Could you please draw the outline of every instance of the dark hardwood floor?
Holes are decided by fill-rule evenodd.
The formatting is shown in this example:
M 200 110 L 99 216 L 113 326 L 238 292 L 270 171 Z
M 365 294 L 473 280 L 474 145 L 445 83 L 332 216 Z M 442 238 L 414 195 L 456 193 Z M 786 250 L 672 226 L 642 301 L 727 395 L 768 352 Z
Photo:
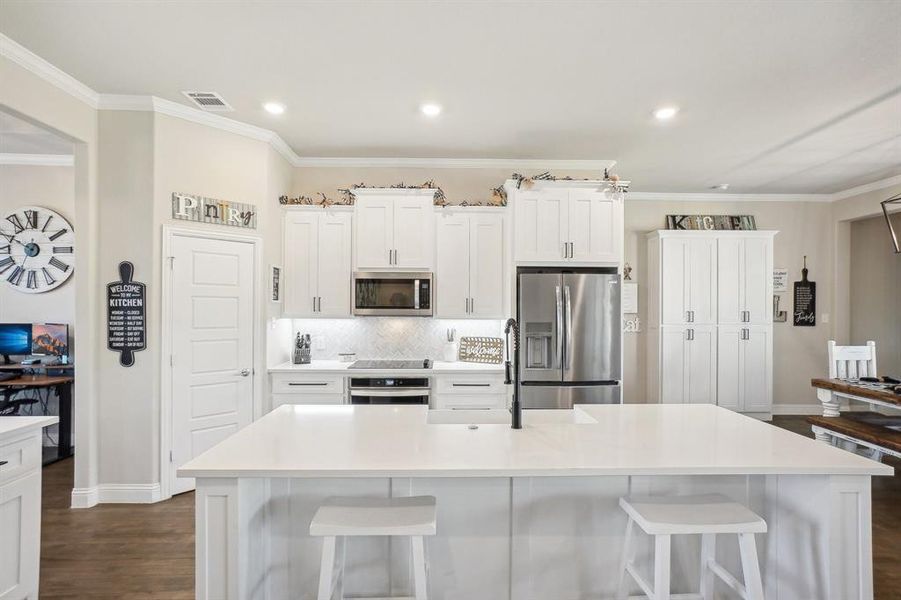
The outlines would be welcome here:
M 194 577 L 194 544 L 193 493 L 183 494 L 166 502 L 150 505 L 103 505 L 87 510 L 68 509 L 73 479 L 73 459 L 68 459 L 45 468 L 43 475 L 43 517 L 40 598 L 45 599 L 83 600 L 193 599 Z M 901 461 L 888 462 L 896 468 L 896 476 L 873 478 L 873 546 L 875 577 L 875 597 L 879 600 L 901 599 Z M 803 417 L 776 417 L 774 424 L 804 435 L 811 435 Z

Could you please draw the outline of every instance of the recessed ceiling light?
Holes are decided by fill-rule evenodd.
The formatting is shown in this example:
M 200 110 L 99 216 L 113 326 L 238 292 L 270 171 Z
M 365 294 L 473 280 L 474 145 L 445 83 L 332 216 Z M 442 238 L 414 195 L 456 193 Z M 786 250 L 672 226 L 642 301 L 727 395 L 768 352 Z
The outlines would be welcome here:
M 672 106 L 667 106 L 656 109 L 653 114 L 656 119 L 663 121 L 668 120 L 674 117 L 679 111 L 678 107 Z
M 271 114 L 275 115 L 279 115 L 284 113 L 285 109 L 284 105 L 277 102 L 268 102 L 263 105 L 264 109 Z
M 438 104 L 432 103 L 426 103 L 421 106 L 420 109 L 423 114 L 428 117 L 435 117 L 439 115 L 442 111 L 442 107 Z
M 720 190 L 725 191 L 726 189 L 727 191 L 730 186 L 731 185 L 727 183 L 724 183 L 715 185 L 709 187 L 709 189 L 716 190 Z

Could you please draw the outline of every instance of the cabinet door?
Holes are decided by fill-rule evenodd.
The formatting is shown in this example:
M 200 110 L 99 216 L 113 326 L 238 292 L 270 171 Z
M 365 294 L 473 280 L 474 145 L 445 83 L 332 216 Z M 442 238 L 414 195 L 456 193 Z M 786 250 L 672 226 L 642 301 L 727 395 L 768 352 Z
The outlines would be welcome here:
M 741 410 L 748 412 L 771 412 L 772 402 L 772 326 L 747 326 L 746 340 L 742 341 L 743 351 L 742 355 L 743 361 L 742 367 L 743 383 L 742 387 L 743 399 Z
M 40 558 L 40 545 L 41 475 L 39 471 L 0 486 L 0 558 L 0 598 L 36 598 L 38 589 Z
M 504 318 L 504 237 L 503 216 L 499 214 L 475 214 L 470 217 L 470 250 L 469 254 L 470 274 L 470 316 L 482 318 Z
M 742 366 L 743 341 L 742 336 L 743 326 L 737 325 L 722 325 L 718 327 L 717 360 L 717 404 L 722 407 L 737 411 L 741 410 L 743 393 Z
M 690 328 L 692 339 L 686 342 L 686 363 L 685 370 L 687 378 L 687 383 L 684 399 L 685 403 L 705 403 L 716 404 L 716 366 L 717 362 L 716 351 L 716 326 L 703 326 L 697 327 L 693 325 Z
M 568 191 L 548 189 L 535 191 L 518 191 L 514 199 L 514 208 L 516 220 L 515 236 L 515 261 L 565 261 L 564 241 L 568 241 Z
M 319 216 L 318 237 L 318 303 L 316 316 L 329 317 L 345 317 L 351 315 L 351 262 L 352 215 L 348 212 L 325 212 Z
M 661 323 L 674 325 L 687 323 L 688 300 L 688 270 L 687 266 L 688 258 L 688 241 L 684 239 L 664 238 L 661 241 Z
M 687 263 L 688 273 L 688 310 L 692 311 L 693 324 L 716 324 L 717 272 L 717 263 L 716 242 L 715 238 L 688 239 L 688 259 Z
M 605 193 L 581 190 L 571 191 L 568 214 L 568 240 L 571 244 L 571 260 L 582 262 L 616 264 L 620 263 L 622 222 L 621 215 L 621 203 Z
M 718 320 L 719 324 L 735 324 L 742 323 L 742 311 L 744 311 L 744 292 L 745 270 L 743 264 L 744 247 L 743 240 L 735 237 L 717 239 L 717 252 L 718 292 L 717 296 Z
M 660 331 L 661 341 L 660 402 L 680 404 L 684 402 L 687 379 L 685 368 L 686 338 L 686 329 L 679 327 L 662 327 Z
M 317 295 L 318 245 L 318 230 L 319 214 L 312 212 L 291 212 L 286 215 L 285 222 L 284 267 L 285 315 L 298 317 L 314 316 L 314 299 Z
M 750 237 L 745 239 L 743 243 L 743 290 L 744 308 L 748 313 L 748 323 L 764 325 L 772 324 L 772 241 L 767 238 Z
M 435 276 L 436 296 L 436 316 L 443 318 L 468 318 L 468 299 L 470 295 L 470 234 L 469 217 L 458 214 L 439 214 L 436 218 L 436 272 Z
M 395 254 L 395 267 L 410 270 L 432 271 L 433 262 L 433 201 L 431 197 L 397 197 L 394 201 L 394 240 L 393 247 Z
M 355 224 L 355 244 L 356 266 L 357 270 L 388 268 L 392 266 L 391 252 L 394 248 L 393 241 L 394 212 L 393 199 L 388 197 L 364 197 L 357 197 L 355 211 L 356 215 Z

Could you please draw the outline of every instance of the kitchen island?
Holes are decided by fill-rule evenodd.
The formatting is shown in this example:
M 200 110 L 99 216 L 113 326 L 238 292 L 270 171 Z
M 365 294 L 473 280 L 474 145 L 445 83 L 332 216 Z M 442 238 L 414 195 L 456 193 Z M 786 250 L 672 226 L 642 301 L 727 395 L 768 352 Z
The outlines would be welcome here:
M 467 600 L 612 598 L 617 578 L 617 567 L 626 518 L 616 504 L 620 496 L 720 492 L 751 507 L 767 521 L 770 531 L 757 537 L 766 594 L 768 599 L 847 600 L 872 598 L 870 477 L 893 474 L 889 467 L 711 405 L 585 405 L 569 411 L 525 411 L 523 430 L 510 430 L 505 411 L 430 411 L 424 406 L 283 406 L 181 467 L 178 475 L 196 477 L 196 592 L 198 598 L 315 598 L 321 540 L 308 536 L 309 521 L 319 504 L 331 495 L 398 496 L 429 494 L 438 498 L 438 535 L 428 540 L 430 598 Z M 403 539 L 359 538 L 348 544 L 346 595 L 388 595 L 410 593 L 409 549 Z M 697 590 L 698 540 L 685 536 L 673 539 L 673 592 Z M 737 543 L 724 537 L 718 548 L 718 560 L 739 575 Z M 647 564 L 652 547 L 642 538 L 636 563 Z

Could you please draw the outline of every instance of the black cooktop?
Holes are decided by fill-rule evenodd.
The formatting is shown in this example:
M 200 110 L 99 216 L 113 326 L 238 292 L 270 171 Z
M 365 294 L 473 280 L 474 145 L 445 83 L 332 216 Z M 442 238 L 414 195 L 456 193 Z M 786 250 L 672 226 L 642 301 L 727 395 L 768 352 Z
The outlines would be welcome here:
M 350 365 L 347 369 L 427 369 L 431 368 L 431 362 L 428 358 L 423 360 L 357 360 Z

